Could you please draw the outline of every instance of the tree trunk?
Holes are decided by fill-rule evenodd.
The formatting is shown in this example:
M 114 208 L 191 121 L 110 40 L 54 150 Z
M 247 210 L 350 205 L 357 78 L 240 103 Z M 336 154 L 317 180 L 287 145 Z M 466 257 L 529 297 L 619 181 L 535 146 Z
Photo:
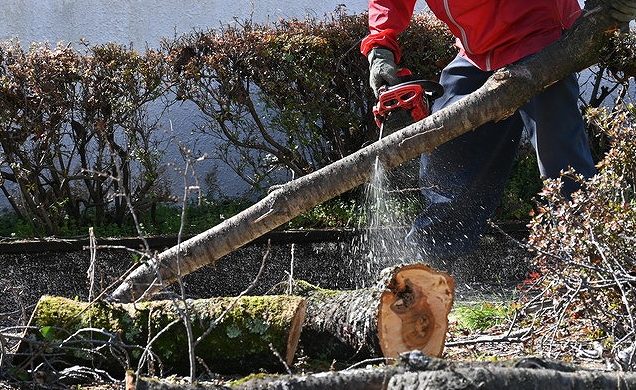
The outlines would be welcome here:
M 487 122 L 504 119 L 546 87 L 574 72 L 581 70 L 597 62 L 600 49 L 607 40 L 608 32 L 616 30 L 616 23 L 607 11 L 607 7 L 603 5 L 587 11 L 562 38 L 539 53 L 494 73 L 480 89 L 452 105 L 414 124 L 311 174 L 299 178 L 274 191 L 261 201 L 237 215 L 181 244 L 162 253 L 155 259 L 139 267 L 110 295 L 113 300 L 132 301 L 164 287 L 177 279 L 178 269 L 184 275 L 215 262 L 223 256 L 310 209 L 314 206 L 367 182 L 372 174 L 374 162 L 377 155 L 386 168 L 393 168 Z
M 418 390 L 433 389 L 446 390 L 457 389 L 460 384 L 464 388 L 477 388 L 487 390 L 504 390 L 508 389 L 523 390 L 549 389 L 556 390 L 560 389 L 575 390 L 602 389 L 631 389 L 636 388 L 636 375 L 632 373 L 589 371 L 564 372 L 546 369 L 509 368 L 502 367 L 463 367 L 450 370 L 415 372 L 394 375 L 389 382 L 387 389 L 392 390 Z
M 30 320 L 29 339 L 36 342 L 22 342 L 18 354 L 27 353 L 35 358 L 16 363 L 27 366 L 45 358 L 59 362 L 62 356 L 66 366 L 70 363 L 101 368 L 120 375 L 126 368 L 136 368 L 144 349 L 157 334 L 167 328 L 151 345 L 150 350 L 167 372 L 188 373 L 188 342 L 180 311 L 190 316 L 195 339 L 201 336 L 229 308 L 224 317 L 195 348 L 195 354 L 214 372 L 227 373 L 254 372 L 261 369 L 280 370 L 284 368 L 280 359 L 291 365 L 296 350 L 307 305 L 303 298 L 291 296 L 279 296 L 228 298 L 216 298 L 187 301 L 188 306 L 185 311 L 180 301 L 156 301 L 133 304 L 121 304 L 98 302 L 93 305 L 64 298 L 45 296 L 40 299 Z
M 237 389 L 264 390 L 337 390 L 341 389 L 380 390 L 445 390 L 466 389 L 505 390 L 509 389 L 524 390 L 551 389 L 549 390 L 628 389 L 636 388 L 636 374 L 619 372 L 585 371 L 564 372 L 548 369 L 513 368 L 493 366 L 472 366 L 467 365 L 463 367 L 453 367 L 438 370 L 406 372 L 399 367 L 392 366 L 375 368 L 369 368 L 266 380 L 251 380 Z
M 375 286 L 371 288 L 348 291 L 337 291 L 321 289 L 304 282 L 299 282 L 294 292 L 307 298 L 307 314 L 301 337 L 301 344 L 306 355 L 319 358 L 348 360 L 374 356 L 381 356 L 397 358 L 400 353 L 417 349 L 431 356 L 441 356 L 448 326 L 448 315 L 452 306 L 454 295 L 454 280 L 448 275 L 434 270 L 424 264 L 415 264 L 392 267 L 384 270 Z
M 425 367 L 412 367 L 402 362 L 397 365 L 339 371 L 334 371 L 316 374 L 253 379 L 239 385 L 231 386 L 236 390 L 359 390 L 440 390 L 473 389 L 495 390 L 514 389 L 524 390 L 549 389 L 553 390 L 622 389 L 636 388 L 636 374 L 632 373 L 580 370 L 562 365 L 565 369 L 541 368 L 534 369 L 509 367 L 516 362 L 505 362 L 500 364 L 472 363 L 447 364 L 445 361 L 428 361 Z M 203 385 L 195 386 L 173 384 L 145 378 L 136 380 L 137 389 L 218 389 L 220 387 Z M 135 379 L 131 377 L 127 390 L 134 390 Z

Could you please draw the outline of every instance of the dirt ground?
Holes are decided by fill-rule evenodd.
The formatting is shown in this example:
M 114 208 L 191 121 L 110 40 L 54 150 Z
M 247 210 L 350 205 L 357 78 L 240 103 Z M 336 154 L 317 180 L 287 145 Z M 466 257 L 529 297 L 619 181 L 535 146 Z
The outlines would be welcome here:
M 4 274 L 0 281 L 0 326 L 5 327 L 26 324 L 37 301 L 43 295 L 57 295 L 84 300 L 88 298 L 89 280 L 87 273 L 90 263 L 90 257 L 87 251 L 82 252 L 0 255 L 0 266 Z M 317 244 L 276 245 L 271 248 L 271 255 L 266 265 L 262 276 L 252 294 L 263 294 L 279 282 L 288 280 L 293 259 L 293 277 L 327 288 L 338 289 L 349 289 L 363 287 L 374 281 L 373 270 L 366 275 L 366 266 L 350 243 L 321 243 Z M 475 254 L 444 264 L 433 264 L 450 271 L 456 280 L 456 302 L 510 300 L 514 295 L 516 285 L 528 275 L 530 255 L 504 235 L 486 235 Z M 258 271 L 266 249 L 265 245 L 252 245 L 239 250 L 225 257 L 213 267 L 206 267 L 184 278 L 184 283 L 188 297 L 197 298 L 216 296 L 235 296 L 245 289 L 253 280 Z M 129 252 L 118 250 L 98 251 L 94 276 L 95 290 L 93 296 L 105 288 L 133 263 L 133 257 Z M 523 352 L 518 346 L 498 344 L 479 353 L 475 352 L 476 347 L 448 348 L 445 357 L 456 359 L 518 356 Z
M 2 274 L 0 281 L 0 314 L 0 325 L 12 325 L 26 320 L 41 295 L 56 295 L 84 300 L 88 298 L 90 255 L 88 251 L 75 252 L 28 254 L 0 254 L 0 267 Z M 366 265 L 350 242 L 340 243 L 330 243 L 313 244 L 278 245 L 272 246 L 271 253 L 261 277 L 252 294 L 264 294 L 275 284 L 288 279 L 291 272 L 295 279 L 301 279 L 325 288 L 336 289 L 350 289 L 362 287 L 374 282 L 378 266 L 368 272 Z M 516 284 L 525 278 L 529 269 L 529 254 L 502 235 L 488 235 L 483 238 L 477 251 L 472 255 L 444 264 L 432 264 L 449 272 L 455 277 L 457 286 L 456 301 L 491 299 L 508 299 Z M 184 278 L 186 293 L 190 298 L 237 295 L 249 285 L 257 274 L 266 249 L 265 245 L 250 245 L 236 251 L 218 261 L 215 266 L 205 267 Z M 97 256 L 94 277 L 95 287 L 93 296 L 104 289 L 133 264 L 133 255 L 123 250 L 99 250 Z M 406 262 L 410 259 L 386 260 L 385 266 Z

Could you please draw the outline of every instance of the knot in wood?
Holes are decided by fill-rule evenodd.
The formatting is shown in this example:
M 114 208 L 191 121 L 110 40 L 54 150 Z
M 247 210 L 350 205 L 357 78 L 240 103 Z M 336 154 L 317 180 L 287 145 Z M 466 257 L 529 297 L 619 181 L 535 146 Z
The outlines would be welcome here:
M 502 81 L 512 77 L 512 73 L 507 69 L 505 68 L 497 71 L 493 74 L 493 78 L 497 81 Z
M 416 370 L 426 370 L 429 366 L 432 360 L 432 358 L 428 356 L 419 350 L 414 350 L 412 351 L 403 353 L 399 355 L 400 362 L 406 365 L 411 369 Z

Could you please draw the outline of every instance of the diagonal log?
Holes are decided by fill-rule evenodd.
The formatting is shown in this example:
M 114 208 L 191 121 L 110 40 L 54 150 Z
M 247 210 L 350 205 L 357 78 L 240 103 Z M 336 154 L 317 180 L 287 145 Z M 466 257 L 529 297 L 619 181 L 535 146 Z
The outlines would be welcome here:
M 186 275 L 204 266 L 214 264 L 218 259 L 294 218 L 319 204 L 369 181 L 377 155 L 387 169 L 391 169 L 485 123 L 504 119 L 542 90 L 572 73 L 586 68 L 598 62 L 599 52 L 608 39 L 608 33 L 617 29 L 616 21 L 607 13 L 606 1 L 594 1 L 596 8 L 586 7 L 586 12 L 562 38 L 539 53 L 494 73 L 481 88 L 452 105 L 416 123 L 317 171 L 297 179 L 274 191 L 258 203 L 218 225 L 160 254 L 131 273 L 111 295 L 111 300 L 130 301 L 142 298 L 175 281 L 179 274 Z

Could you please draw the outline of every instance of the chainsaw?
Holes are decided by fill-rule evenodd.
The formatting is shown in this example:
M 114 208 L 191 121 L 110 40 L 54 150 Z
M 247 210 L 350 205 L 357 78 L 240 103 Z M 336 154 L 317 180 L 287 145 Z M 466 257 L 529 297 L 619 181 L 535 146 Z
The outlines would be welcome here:
M 433 101 L 443 95 L 444 91 L 443 87 L 438 83 L 433 81 L 417 79 L 412 74 L 410 70 L 403 68 L 397 74 L 402 82 L 396 85 L 390 86 L 384 86 L 380 88 L 377 104 L 373 108 L 373 112 L 376 123 L 380 130 L 380 138 L 403 128 L 409 125 L 425 118 L 430 115 Z

